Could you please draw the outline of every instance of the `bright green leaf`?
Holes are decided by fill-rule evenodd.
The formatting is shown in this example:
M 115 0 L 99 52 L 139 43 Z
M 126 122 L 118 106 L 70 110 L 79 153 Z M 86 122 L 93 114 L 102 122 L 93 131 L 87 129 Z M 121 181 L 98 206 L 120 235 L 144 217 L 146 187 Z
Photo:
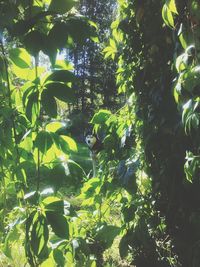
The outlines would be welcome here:
M 77 144 L 76 143 L 71 137 L 67 136 L 61 135 L 61 138 L 67 143 L 70 150 L 76 152 L 77 152 L 78 148 L 77 150 Z
M 166 4 L 163 6 L 162 13 L 162 15 L 163 19 L 167 26 L 170 26 L 168 27 L 174 28 L 174 21 L 172 13 Z
M 24 69 L 25 68 L 30 68 L 31 66 L 31 57 L 28 53 L 24 48 L 12 48 L 14 49 L 10 49 L 9 52 L 10 59 L 12 60 L 14 64 L 20 68 Z
M 166 4 L 167 4 L 167 6 L 171 12 L 176 13 L 174 14 L 178 14 L 176 5 L 176 1 L 174 0 L 168 0 Z
M 46 129 L 47 131 L 55 133 L 56 131 L 63 127 L 63 123 L 56 121 L 55 122 L 51 122 L 46 125 Z

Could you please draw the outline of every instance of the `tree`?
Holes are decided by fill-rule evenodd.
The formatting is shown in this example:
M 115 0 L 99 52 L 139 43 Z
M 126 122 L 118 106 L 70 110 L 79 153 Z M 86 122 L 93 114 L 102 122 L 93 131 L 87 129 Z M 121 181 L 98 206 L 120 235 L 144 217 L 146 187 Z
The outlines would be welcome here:
M 97 43 L 93 42 L 89 40 L 85 43 L 83 51 L 78 45 L 73 51 L 73 55 L 71 57 L 74 63 L 76 74 L 80 78 L 77 108 L 78 108 L 80 102 L 82 113 L 92 113 L 90 112 L 98 107 L 111 107 L 115 108 L 117 95 L 116 93 L 115 74 L 115 63 L 111 61 L 105 63 L 104 61 L 102 52 L 103 48 L 102 44 L 109 38 L 110 32 L 110 25 L 114 16 L 115 5 L 115 1 L 80 1 L 79 8 L 80 13 L 88 18 L 92 21 L 96 23 L 98 30 L 98 34 L 99 42 Z

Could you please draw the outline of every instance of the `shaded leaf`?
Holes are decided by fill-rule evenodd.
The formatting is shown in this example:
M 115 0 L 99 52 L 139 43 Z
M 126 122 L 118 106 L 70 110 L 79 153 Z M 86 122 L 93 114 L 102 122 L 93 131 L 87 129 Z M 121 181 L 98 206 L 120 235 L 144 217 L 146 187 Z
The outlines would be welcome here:
M 50 94 L 49 94 L 47 90 L 43 90 L 42 94 L 41 95 L 41 102 L 44 109 L 44 110 L 48 116 L 55 118 L 57 117 L 57 104 L 55 98 Z
M 70 71 L 66 70 L 58 70 L 56 71 L 55 71 L 47 77 L 47 78 L 45 82 L 49 81 L 64 82 L 64 83 L 73 82 L 76 80 L 76 76 Z
M 35 147 L 39 149 L 39 151 L 40 151 L 44 154 L 50 149 L 53 143 L 52 137 L 51 137 L 50 133 L 49 133 L 45 131 L 40 131 L 36 137 L 34 144 Z
M 67 219 L 62 215 L 61 214 L 54 211 L 46 211 L 46 214 L 48 222 L 51 226 L 53 231 L 58 237 L 62 238 L 69 239 L 69 225 Z
M 26 48 L 33 56 L 37 56 L 37 55 L 39 52 L 44 46 L 45 39 L 45 35 L 42 33 L 36 30 L 29 32 L 24 38 L 24 43 Z
M 49 11 L 52 11 L 56 13 L 63 14 L 71 10 L 71 9 L 74 5 L 77 2 L 73 0 L 52 0 L 49 7 Z
M 46 86 L 48 93 L 62 101 L 69 103 L 75 101 L 75 94 L 73 89 L 69 87 L 65 84 L 56 82 L 52 83 L 45 84 L 47 85 Z
M 62 214 L 64 214 L 64 201 L 61 199 L 57 197 L 50 196 L 50 197 L 45 198 L 42 202 L 42 203 L 44 206 L 46 211 L 52 211 Z
M 91 121 L 91 123 L 96 124 L 100 124 L 105 123 L 108 118 L 110 117 L 111 113 L 110 111 L 106 110 L 100 110 L 100 111 L 96 113 L 93 117 Z

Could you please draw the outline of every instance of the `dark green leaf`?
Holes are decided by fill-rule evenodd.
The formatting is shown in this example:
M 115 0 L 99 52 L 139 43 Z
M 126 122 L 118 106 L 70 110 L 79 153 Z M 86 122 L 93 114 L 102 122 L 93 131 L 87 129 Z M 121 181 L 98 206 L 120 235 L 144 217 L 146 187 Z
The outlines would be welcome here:
M 29 21 L 22 20 L 17 21 L 13 26 L 12 29 L 12 33 L 14 36 L 18 36 L 23 35 L 26 33 L 27 33 L 31 26 L 28 22 Z
M 56 13 L 63 14 L 71 10 L 71 9 L 74 5 L 77 2 L 73 0 L 52 0 L 50 5 L 49 7 L 49 11 L 52 11 Z
M 97 227 L 97 232 L 96 239 L 101 242 L 103 243 L 105 249 L 109 248 L 112 244 L 116 236 L 119 235 L 120 232 L 120 228 L 116 226 L 110 225 L 103 225 L 98 228 Z
M 130 239 L 128 234 L 125 234 L 121 239 L 120 241 L 119 248 L 120 257 L 123 259 L 127 257 L 128 256 L 129 248 L 129 239 Z
M 24 43 L 27 50 L 31 55 L 36 56 L 38 55 L 39 51 L 43 49 L 45 40 L 45 35 L 42 33 L 36 30 L 29 32 L 24 38 Z
M 135 212 L 137 209 L 136 205 L 133 205 L 132 203 L 132 205 L 128 207 L 124 207 L 122 210 L 123 216 L 124 216 L 124 220 L 125 222 L 129 222 L 133 220 L 135 216 Z
M 61 199 L 57 198 L 59 197 L 56 197 L 51 196 L 46 198 L 42 201 L 42 203 L 44 206 L 46 211 L 52 211 L 62 214 L 64 214 L 64 201 Z
M 44 155 L 48 150 L 49 149 L 50 149 L 53 143 L 53 141 L 51 135 L 51 134 L 45 131 L 40 131 L 42 132 L 39 132 L 35 140 L 34 146 L 40 150 L 38 151 L 41 151 Z
M 69 103 L 75 101 L 75 95 L 74 90 L 65 84 L 56 82 L 52 83 L 46 84 L 46 86 L 48 93 L 62 101 Z
M 50 93 L 49 95 L 47 90 L 43 90 L 42 94 L 41 95 L 41 102 L 44 109 L 47 115 L 50 117 L 56 118 L 57 116 L 57 104 L 55 99 Z
M 1 79 L 7 80 L 6 79 L 6 71 L 4 57 L 2 56 L 0 56 L 0 75 Z
M 48 182 L 50 186 L 51 185 L 54 189 L 56 192 L 60 187 L 64 186 L 63 185 L 66 180 L 65 167 L 60 164 L 57 165 L 53 167 L 55 168 L 52 169 L 48 178 Z
M 48 35 L 48 39 L 49 41 L 55 49 L 59 48 L 60 49 L 66 46 L 68 37 L 68 31 L 67 27 L 65 23 L 58 22 L 53 26 Z
M 33 125 L 36 121 L 39 115 L 40 109 L 39 98 L 39 94 L 38 92 L 34 92 L 29 95 L 27 104 L 26 109 L 26 115 L 30 122 L 31 121 Z
M 101 124 L 105 123 L 108 118 L 110 117 L 111 113 L 110 111 L 106 110 L 100 110 L 100 111 L 96 113 L 93 117 L 91 121 L 91 123 L 96 124 Z
M 74 42 L 75 42 L 82 45 L 86 42 L 86 40 L 90 38 L 93 39 L 97 37 L 96 28 L 90 24 L 88 20 L 84 17 L 75 16 L 70 18 L 67 21 L 68 31 Z
M 59 213 L 57 213 L 54 211 L 46 211 L 46 215 L 48 220 L 48 222 L 51 226 L 53 231 L 58 237 L 62 238 L 69 239 L 69 225 L 67 220 L 64 216 Z
M 34 223 L 32 227 L 31 234 L 31 242 L 30 240 L 31 247 L 35 255 L 39 256 L 43 251 L 46 248 L 49 236 L 49 233 L 46 219 L 44 216 L 40 215 L 36 221 Z
M 59 70 L 55 71 L 47 77 L 46 81 L 44 82 L 50 81 L 61 82 L 65 83 L 72 82 L 76 81 L 76 77 L 75 76 L 71 71 L 65 70 Z
M 59 249 L 57 248 L 53 250 L 53 257 L 58 267 L 59 266 L 64 266 L 65 264 L 65 258 L 62 251 Z

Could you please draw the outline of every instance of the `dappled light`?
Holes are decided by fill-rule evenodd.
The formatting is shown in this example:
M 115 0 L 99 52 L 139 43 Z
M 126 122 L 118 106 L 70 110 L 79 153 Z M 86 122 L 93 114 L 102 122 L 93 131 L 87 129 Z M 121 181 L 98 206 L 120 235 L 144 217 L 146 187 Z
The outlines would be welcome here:
M 0 24 L 0 211 L 0 266 L 5 267 L 130 267 L 200 267 L 200 141 L 200 3 L 196 0 L 145 0 L 104 0 L 100 1 L 76 0 L 9 0 L 0 2 L 1 19 Z

